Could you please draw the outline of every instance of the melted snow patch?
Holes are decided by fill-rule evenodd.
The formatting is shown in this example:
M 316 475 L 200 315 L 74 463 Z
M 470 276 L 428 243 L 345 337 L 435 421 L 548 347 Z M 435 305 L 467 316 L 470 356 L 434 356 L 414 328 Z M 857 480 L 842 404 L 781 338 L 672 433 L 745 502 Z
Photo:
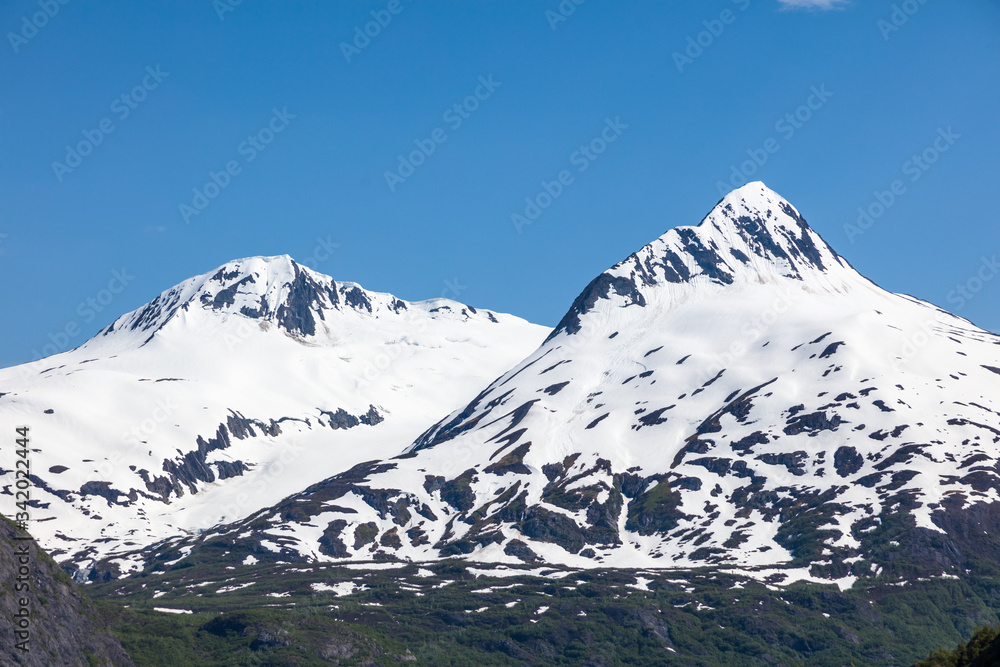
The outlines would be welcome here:
M 488 594 L 493 592 L 497 590 L 503 590 L 513 588 L 519 584 L 512 584 L 505 586 L 499 586 L 487 587 L 482 589 L 478 589 L 470 591 L 471 593 Z
M 216 594 L 221 594 L 230 592 L 242 589 L 251 586 L 257 582 L 247 582 L 247 583 L 224 586 L 216 590 Z
M 354 594 L 352 593 L 368 590 L 366 585 L 360 585 L 352 581 L 344 581 L 331 585 L 320 583 L 312 583 L 311 588 L 317 592 L 332 592 L 339 597 Z
M 947 532 L 932 522 L 929 511 L 913 511 L 912 515 L 915 521 L 917 527 L 935 531 L 947 535 Z
M 477 578 L 481 576 L 489 577 L 502 578 L 521 576 L 546 576 L 552 578 L 563 578 L 570 573 L 558 571 L 544 575 L 550 568 L 544 567 L 528 570 L 519 569 L 504 567 L 500 567 L 495 569 L 489 570 L 473 568 L 468 568 L 468 572 L 474 574 Z
M 627 586 L 633 588 L 644 591 L 650 591 L 648 584 L 652 582 L 652 579 L 645 578 L 640 576 L 636 578 L 636 582 L 633 584 L 627 584 Z
M 281 553 L 281 546 L 276 543 L 266 540 L 259 540 L 259 545 L 275 553 Z
M 366 562 L 362 563 L 349 563 L 344 565 L 345 568 L 359 570 L 377 570 L 396 569 L 406 567 L 408 563 L 402 562 Z
M 857 576 L 848 576 L 843 578 L 833 581 L 838 587 L 842 591 L 850 589 L 857 580 Z
M 185 546 L 180 549 L 181 556 L 175 560 L 163 562 L 162 565 L 166 567 L 177 563 L 182 560 L 190 554 L 193 548 L 192 546 Z

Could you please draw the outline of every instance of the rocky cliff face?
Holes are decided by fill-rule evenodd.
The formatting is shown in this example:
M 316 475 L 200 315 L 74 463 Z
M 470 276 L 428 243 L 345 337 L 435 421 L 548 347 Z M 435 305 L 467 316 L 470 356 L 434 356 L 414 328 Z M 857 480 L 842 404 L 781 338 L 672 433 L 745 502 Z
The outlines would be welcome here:
M 92 602 L 36 543 L 4 517 L 0 517 L 0 609 L 0 665 L 19 665 L 45 667 L 88 665 L 131 666 L 132 662 L 118 641 L 106 630 Z M 30 619 L 22 622 L 23 610 L 27 608 Z

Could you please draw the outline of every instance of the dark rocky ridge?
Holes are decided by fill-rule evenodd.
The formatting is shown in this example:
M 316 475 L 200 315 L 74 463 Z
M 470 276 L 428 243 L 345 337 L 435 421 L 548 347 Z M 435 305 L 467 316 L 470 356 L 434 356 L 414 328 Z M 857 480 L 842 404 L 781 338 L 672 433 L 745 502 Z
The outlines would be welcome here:
M 250 319 L 271 321 L 283 331 L 294 337 L 316 336 L 319 321 L 326 321 L 329 311 L 350 308 L 373 312 L 373 305 L 366 292 L 357 286 L 341 284 L 306 270 L 288 256 L 268 259 L 273 267 L 289 271 L 288 280 L 280 286 L 281 302 L 272 305 L 266 297 L 269 288 L 265 277 L 241 265 L 248 260 L 237 260 L 220 268 L 200 286 L 194 296 L 185 297 L 191 282 L 183 283 L 158 296 L 141 309 L 120 319 L 100 333 L 104 337 L 121 330 L 149 332 L 149 336 L 143 344 L 147 343 L 180 312 L 196 307 L 219 312 L 236 312 Z M 235 308 L 238 294 L 250 296 L 253 303 Z M 397 299 L 390 306 L 396 313 L 406 309 L 406 303 Z
M 289 418 L 265 422 L 259 419 L 249 419 L 231 409 L 226 423 L 220 424 L 214 436 L 206 439 L 202 436 L 196 437 L 197 448 L 172 459 L 163 459 L 162 466 L 163 475 L 157 476 L 144 469 L 135 470 L 149 493 L 133 487 L 126 492 L 111 488 L 109 482 L 96 480 L 86 482 L 77 493 L 82 496 L 95 495 L 103 497 L 109 504 L 130 505 L 140 496 L 167 502 L 171 496 L 182 497 L 186 488 L 189 493 L 197 493 L 199 484 L 241 476 L 251 468 L 241 460 L 207 462 L 207 456 L 213 451 L 230 449 L 233 445 L 231 437 L 239 440 L 258 437 L 255 427 L 264 435 L 275 437 L 281 434 L 280 422 Z M 340 408 L 335 411 L 318 410 L 326 418 L 331 429 L 350 429 L 362 424 L 373 427 L 385 420 L 374 405 L 370 405 L 368 412 L 355 416 Z M 46 490 L 66 500 L 74 492 L 49 488 L 41 482 Z
M 131 666 L 132 662 L 116 638 L 110 634 L 92 602 L 34 541 L 16 540 L 28 535 L 20 531 L 5 517 L 0 517 L 0 588 L 0 644 L 3 648 L 0 658 L 0 664 L 48 667 L 59 665 L 70 667 L 98 665 Z M 12 619 L 19 610 L 18 599 L 27 594 L 13 590 L 20 569 L 14 551 L 28 544 L 30 564 L 28 606 L 32 615 L 29 628 L 29 651 L 25 653 L 14 648 L 18 641 Z

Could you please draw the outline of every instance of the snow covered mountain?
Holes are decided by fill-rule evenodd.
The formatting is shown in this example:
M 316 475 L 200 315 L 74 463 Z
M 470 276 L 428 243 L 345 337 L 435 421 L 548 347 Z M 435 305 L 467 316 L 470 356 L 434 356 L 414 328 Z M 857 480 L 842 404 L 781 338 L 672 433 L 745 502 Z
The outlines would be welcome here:
M 122 561 L 131 567 L 158 554 L 210 558 L 212 553 L 264 561 L 408 559 L 429 560 L 450 556 L 497 562 L 542 562 L 580 567 L 728 567 L 749 569 L 771 579 L 822 578 L 848 584 L 860 575 L 958 573 L 979 558 L 1000 559 L 1000 338 L 928 303 L 884 291 L 859 274 L 812 230 L 795 208 L 761 183 L 751 183 L 727 195 L 697 227 L 677 227 L 594 279 L 540 348 L 484 388 L 473 400 L 430 428 L 399 456 L 357 465 L 248 518 Z
M 31 461 L 37 506 L 32 513 L 32 533 L 60 562 L 69 560 L 84 568 L 91 560 L 238 519 L 360 462 L 395 455 L 432 423 L 468 400 L 483 385 L 535 348 L 550 330 L 515 318 L 441 299 L 410 303 L 310 271 L 286 256 L 243 258 L 177 285 L 138 310 L 125 315 L 77 349 L 22 366 L 0 370 L 0 424 L 29 425 L 35 449 Z M 11 496 L 14 471 L 0 469 L 1 494 Z

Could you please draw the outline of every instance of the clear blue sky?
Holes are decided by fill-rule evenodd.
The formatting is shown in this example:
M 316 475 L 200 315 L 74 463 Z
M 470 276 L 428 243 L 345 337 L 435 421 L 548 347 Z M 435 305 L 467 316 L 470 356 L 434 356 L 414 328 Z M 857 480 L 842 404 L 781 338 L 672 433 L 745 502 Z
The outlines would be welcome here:
M 287 253 L 331 276 L 414 300 L 443 295 L 553 326 L 588 280 L 673 226 L 697 223 L 719 198 L 719 185 L 754 154 L 768 159 L 752 174 L 792 201 L 834 248 L 880 285 L 937 303 L 991 330 L 1000 330 L 1000 275 L 980 264 L 1000 251 L 997 177 L 1000 145 L 1000 2 L 906 1 L 893 22 L 893 2 L 795 2 L 820 7 L 790 8 L 778 0 L 654 2 L 563 1 L 546 1 L 440 2 L 421 0 L 329 2 L 218 2 L 9 0 L 0 10 L 0 270 L 3 320 L 0 366 L 29 361 L 59 332 L 74 331 L 62 347 L 76 346 L 111 321 L 180 281 L 238 257 Z M 565 169 L 573 181 L 519 234 L 510 220 Z M 194 195 L 231 162 L 237 174 L 187 223 L 178 206 L 202 204 Z M 844 231 L 896 181 L 899 195 L 859 236 Z M 436 149 L 410 174 L 397 157 L 417 149 L 417 140 Z M 576 151 L 603 136 L 615 138 L 593 160 Z M 345 49 L 374 16 L 388 25 L 367 27 L 376 36 Z M 973 279 L 967 298 L 948 293 Z M 103 124 L 114 129 L 88 151 Z M 908 162 L 928 150 L 933 165 Z M 84 143 L 79 163 L 65 148 Z M 388 186 L 387 170 L 407 177 Z M 328 256 L 318 240 L 339 245 Z M 111 281 L 124 268 L 127 286 Z

